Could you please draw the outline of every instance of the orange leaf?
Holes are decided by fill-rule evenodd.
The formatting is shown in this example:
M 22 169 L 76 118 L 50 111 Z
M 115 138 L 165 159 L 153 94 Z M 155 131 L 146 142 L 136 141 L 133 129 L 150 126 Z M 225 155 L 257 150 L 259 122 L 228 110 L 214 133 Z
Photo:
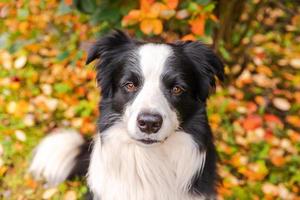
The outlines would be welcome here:
M 248 102 L 250 103 L 246 103 L 248 104 L 246 105 L 248 113 L 252 113 L 256 112 L 257 108 L 257 105 L 255 103 L 251 102 Z
M 180 0 L 165 0 L 167 6 L 171 9 L 176 9 L 178 5 L 179 1 Z
M 65 4 L 70 6 L 71 4 L 72 6 L 72 0 L 64 0 Z
M 159 15 L 161 11 L 169 9 L 165 6 L 165 5 L 159 2 L 155 2 L 155 3 L 151 5 L 150 10 L 146 13 L 146 17 L 149 18 L 158 18 Z
M 146 34 L 151 34 L 152 32 L 153 27 L 152 29 L 152 23 L 151 21 L 153 20 L 148 19 L 144 19 L 140 24 L 140 28 L 142 32 Z
M 141 13 L 141 11 L 139 10 L 131 10 L 127 15 L 123 17 L 122 22 L 122 26 L 128 26 L 136 24 L 140 19 Z
M 191 21 L 190 22 L 192 34 L 193 33 L 197 35 L 201 35 L 200 36 L 204 35 L 205 25 L 205 19 L 206 19 L 205 15 L 199 15 L 197 18 Z
M 287 116 L 286 119 L 286 121 L 296 127 L 300 128 L 300 117 L 295 115 L 290 115 L 292 116 Z
M 272 114 L 267 114 L 264 116 L 264 120 L 267 122 L 269 122 L 279 126 L 283 126 L 282 122 L 281 121 L 278 117 Z
M 145 12 L 149 11 L 151 6 L 154 2 L 154 0 L 140 0 L 140 7 L 142 11 L 147 11 Z
M 157 19 L 145 19 L 141 22 L 140 26 L 140 30 L 141 29 L 143 33 L 147 34 L 151 34 L 152 33 L 157 35 L 161 33 L 162 33 L 163 27 L 161 20 Z
M 162 33 L 163 28 L 162 21 L 157 19 L 155 21 L 154 19 L 153 26 L 154 26 L 153 29 L 153 33 L 157 35 L 161 33 Z
M 247 130 L 253 130 L 261 126 L 262 124 L 262 120 L 260 116 L 256 115 L 251 115 L 249 116 L 245 119 L 244 120 L 242 124 L 244 129 Z
M 218 22 L 218 18 L 213 14 L 212 14 L 208 16 L 210 17 L 209 18 L 215 22 Z
M 292 142 L 300 142 L 300 133 L 290 130 L 288 132 L 289 138 L 290 138 Z
M 286 159 L 285 158 L 281 156 L 276 156 L 275 155 L 271 156 L 271 159 L 270 159 L 273 164 L 278 167 L 282 166 L 286 163 Z
M 181 40 L 186 41 L 195 41 L 196 39 L 194 35 L 192 34 L 188 34 L 184 36 L 181 38 Z

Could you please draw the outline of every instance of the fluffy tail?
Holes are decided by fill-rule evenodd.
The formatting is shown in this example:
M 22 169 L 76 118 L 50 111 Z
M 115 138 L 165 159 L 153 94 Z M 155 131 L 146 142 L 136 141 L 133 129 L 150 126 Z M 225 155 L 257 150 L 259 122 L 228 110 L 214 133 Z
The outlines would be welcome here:
M 67 179 L 71 178 L 78 175 L 85 175 L 87 171 L 89 163 L 91 150 L 89 141 L 85 141 L 81 135 L 77 132 L 73 130 L 59 129 L 50 134 L 42 140 L 35 150 L 32 161 L 30 166 L 29 171 L 34 177 L 34 178 L 39 180 L 43 178 L 46 182 L 47 186 L 54 186 L 62 182 Z

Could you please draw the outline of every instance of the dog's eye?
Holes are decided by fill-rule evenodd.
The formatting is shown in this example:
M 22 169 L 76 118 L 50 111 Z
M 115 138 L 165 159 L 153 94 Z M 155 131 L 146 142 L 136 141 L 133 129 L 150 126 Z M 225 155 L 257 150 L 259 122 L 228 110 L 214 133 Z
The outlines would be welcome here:
M 126 91 L 131 92 L 135 92 L 137 90 L 137 86 L 132 82 L 127 82 L 127 84 L 126 82 L 124 86 L 126 90 Z
M 182 87 L 178 86 L 174 86 L 171 90 L 172 95 L 178 96 L 179 95 L 183 93 L 184 91 L 184 89 Z

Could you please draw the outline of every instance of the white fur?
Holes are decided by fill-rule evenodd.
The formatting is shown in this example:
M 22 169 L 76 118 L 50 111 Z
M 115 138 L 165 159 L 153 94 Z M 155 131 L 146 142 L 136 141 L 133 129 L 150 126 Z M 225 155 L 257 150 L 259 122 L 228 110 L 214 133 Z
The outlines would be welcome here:
M 75 164 L 75 159 L 78 154 L 80 150 L 79 148 L 84 142 L 84 140 L 80 134 L 73 130 L 58 129 L 54 132 L 50 134 L 42 140 L 35 150 L 33 159 L 30 166 L 29 171 L 36 179 L 45 179 L 47 186 L 54 186 L 64 181 L 68 176 L 73 168 Z
M 175 132 L 163 143 L 159 145 L 148 147 L 144 147 L 136 144 L 136 142 L 129 137 L 123 124 L 120 123 L 113 126 L 104 132 L 103 141 L 100 141 L 100 136 L 96 136 L 88 174 L 88 184 L 96 199 L 111 200 L 199 200 L 205 198 L 192 196 L 188 192 L 192 178 L 197 173 L 201 173 L 205 160 L 205 152 L 200 152 L 197 145 L 189 134 L 182 132 Z
M 161 76 L 163 72 L 166 61 L 172 54 L 172 50 L 169 46 L 162 44 L 147 44 L 141 46 L 138 50 L 139 63 L 142 73 L 144 79 L 142 87 L 131 105 L 127 105 L 125 112 L 124 120 L 127 125 L 128 134 L 135 139 L 141 139 L 150 138 L 150 139 L 163 141 L 165 139 L 178 128 L 179 124 L 176 113 L 171 109 L 161 89 Z M 137 126 L 137 117 L 140 113 L 145 111 L 159 113 L 163 118 L 163 123 L 161 129 L 155 134 L 148 134 L 141 132 Z

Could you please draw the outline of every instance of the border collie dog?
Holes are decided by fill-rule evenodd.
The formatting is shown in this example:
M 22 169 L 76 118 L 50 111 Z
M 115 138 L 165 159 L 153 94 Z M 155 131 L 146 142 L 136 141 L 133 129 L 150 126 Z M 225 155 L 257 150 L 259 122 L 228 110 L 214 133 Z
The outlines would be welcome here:
M 121 31 L 115 31 L 95 42 L 89 51 L 87 64 L 96 59 L 97 81 L 101 89 L 102 100 L 99 106 L 100 113 L 98 133 L 93 141 L 85 141 L 81 135 L 71 130 L 58 130 L 54 133 L 48 135 L 36 148 L 30 168 L 30 172 L 37 178 L 43 178 L 50 187 L 76 175 L 87 175 L 87 182 L 94 200 L 193 200 L 216 199 L 216 163 L 217 157 L 212 135 L 206 112 L 206 101 L 210 93 L 215 87 L 216 78 L 223 80 L 224 76 L 224 68 L 222 63 L 213 51 L 200 42 L 183 42 L 160 44 L 143 42 L 132 39 Z M 88 149 L 92 143 L 92 150 Z

